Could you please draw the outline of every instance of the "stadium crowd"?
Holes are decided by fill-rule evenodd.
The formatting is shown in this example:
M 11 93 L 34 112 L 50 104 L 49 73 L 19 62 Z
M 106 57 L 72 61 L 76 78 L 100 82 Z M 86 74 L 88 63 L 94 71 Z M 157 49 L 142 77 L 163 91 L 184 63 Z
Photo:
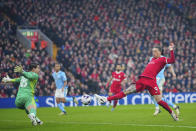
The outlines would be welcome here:
M 1 30 L 0 34 L 1 36 L 0 41 L 1 45 L 0 50 L 0 70 L 1 74 L 0 75 L 1 79 L 0 80 L 8 74 L 11 78 L 15 78 L 19 77 L 19 74 L 13 72 L 14 67 L 17 65 L 23 65 L 24 70 L 28 70 L 28 66 L 31 62 L 35 62 L 40 63 L 41 71 L 39 75 L 39 82 L 37 86 L 36 96 L 37 95 L 39 96 L 54 95 L 54 81 L 52 77 L 51 76 L 55 62 L 47 53 L 48 52 L 44 49 L 35 47 L 35 49 L 28 49 L 24 48 L 22 44 L 17 40 L 15 35 L 16 33 L 16 24 L 8 18 L 3 14 L 1 12 L 0 17 L 0 21 L 1 19 L 0 26 L 1 24 L 0 29 Z M 87 91 L 87 87 L 78 80 L 76 80 L 72 73 L 66 71 L 66 73 L 69 79 L 68 82 L 69 87 L 71 87 L 70 90 L 69 94 L 72 95 L 78 95 L 85 91 L 86 93 Z M 5 84 L 1 83 L 0 86 L 0 97 L 16 97 L 17 90 L 18 86 L 18 84 Z M 74 87 L 80 87 L 80 90 L 73 88 Z M 62 68 L 63 71 L 66 68 Z
M 166 57 L 168 53 L 167 47 L 172 40 L 176 46 L 175 52 L 176 58 L 176 62 L 173 66 L 177 77 L 173 77 L 167 69 L 166 73 L 165 92 L 183 92 L 196 91 L 196 43 L 195 36 L 189 23 L 190 19 L 195 19 L 196 13 L 193 11 L 195 6 L 193 0 L 181 0 L 177 2 L 174 0 L 170 1 L 166 0 L 161 1 L 151 0 L 118 0 L 114 1 L 108 0 L 94 0 L 90 1 L 86 0 L 79 1 L 49 0 L 41 0 L 43 1 L 33 0 L 15 1 L 14 4 L 9 0 L 6 8 L 10 11 L 5 11 L 17 24 L 10 26 L 9 22 L 4 19 L 1 23 L 1 35 L 0 42 L 4 45 L 0 47 L 1 72 L 8 72 L 12 77 L 17 76 L 11 70 L 15 64 L 21 64 L 26 65 L 33 60 L 41 63 L 42 71 L 40 77 L 40 81 L 38 85 L 38 95 L 53 95 L 53 89 L 51 88 L 53 81 L 50 76 L 54 62 L 47 54 L 44 50 L 39 49 L 33 50 L 24 49 L 14 36 L 14 32 L 16 25 L 28 25 L 37 26 L 50 38 L 57 44 L 59 48 L 57 60 L 61 62 L 67 73 L 70 90 L 69 95 L 77 95 L 85 93 L 90 93 L 97 92 L 102 94 L 106 94 L 108 89 L 105 88 L 106 83 L 115 67 L 118 64 L 124 65 L 126 74 L 129 82 L 136 80 L 143 70 L 149 59 L 152 54 L 152 46 L 159 44 L 164 47 Z M 13 96 L 16 92 L 15 88 L 9 91 L 7 86 L 2 86 L 0 96 Z M 1 77 L 5 75 L 5 73 L 1 73 Z

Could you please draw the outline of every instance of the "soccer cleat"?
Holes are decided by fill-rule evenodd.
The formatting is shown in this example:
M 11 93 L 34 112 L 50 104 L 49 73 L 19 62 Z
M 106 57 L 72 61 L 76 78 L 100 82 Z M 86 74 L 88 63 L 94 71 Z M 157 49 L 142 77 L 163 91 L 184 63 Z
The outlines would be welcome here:
M 37 116 L 36 119 L 38 125 L 42 125 L 43 124 L 43 120 L 42 122 Z
M 32 114 L 32 113 L 27 116 L 29 117 L 31 121 L 33 126 L 36 126 L 37 124 L 36 118 L 34 114 Z
M 161 113 L 161 110 L 159 109 L 155 109 L 155 111 L 153 115 L 156 116 L 160 113 Z
M 76 103 L 78 105 L 79 104 L 77 98 L 75 96 L 73 99 L 74 103 Z
M 179 121 L 179 119 L 173 111 L 172 111 L 171 115 L 172 117 L 175 121 Z
M 60 115 L 58 116 L 66 115 L 68 113 L 64 112 L 62 112 L 58 114 Z
M 179 117 L 180 111 L 179 112 L 180 107 L 178 106 L 176 106 L 175 110 L 177 114 L 177 117 Z
M 107 98 L 103 96 L 100 96 L 96 94 L 94 95 L 100 104 L 103 104 L 107 102 Z
M 36 123 L 39 125 L 43 125 L 43 121 L 40 121 Z
M 111 111 L 114 111 L 115 108 L 112 108 Z

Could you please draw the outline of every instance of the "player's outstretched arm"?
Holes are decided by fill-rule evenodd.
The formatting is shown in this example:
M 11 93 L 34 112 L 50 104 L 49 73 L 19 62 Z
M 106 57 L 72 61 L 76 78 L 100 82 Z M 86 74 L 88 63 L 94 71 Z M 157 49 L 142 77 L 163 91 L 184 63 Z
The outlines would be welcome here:
M 166 58 L 166 64 L 170 64 L 175 63 L 175 58 L 174 53 L 173 49 L 174 51 L 174 43 L 171 43 L 169 47 L 170 53 L 170 58 Z
M 15 78 L 11 79 L 8 75 L 2 79 L 3 84 L 4 83 L 7 83 L 14 82 L 12 83 L 16 82 L 20 82 L 21 78 Z
M 38 79 L 38 74 L 30 72 L 26 72 L 24 71 L 23 70 L 22 75 L 28 79 L 34 80 L 32 79 Z
M 176 76 L 173 66 L 171 66 L 169 67 L 171 74 L 172 72 L 173 77 L 176 78 Z

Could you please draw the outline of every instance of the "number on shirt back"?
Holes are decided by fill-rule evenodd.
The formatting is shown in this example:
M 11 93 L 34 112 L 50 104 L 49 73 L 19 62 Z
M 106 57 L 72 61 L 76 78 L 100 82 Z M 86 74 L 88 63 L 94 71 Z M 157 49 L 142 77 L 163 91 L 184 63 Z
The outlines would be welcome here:
M 22 78 L 20 82 L 20 86 L 18 87 L 26 87 L 27 85 L 27 79 L 23 77 Z
M 156 87 L 153 88 L 157 91 L 158 91 L 158 88 Z

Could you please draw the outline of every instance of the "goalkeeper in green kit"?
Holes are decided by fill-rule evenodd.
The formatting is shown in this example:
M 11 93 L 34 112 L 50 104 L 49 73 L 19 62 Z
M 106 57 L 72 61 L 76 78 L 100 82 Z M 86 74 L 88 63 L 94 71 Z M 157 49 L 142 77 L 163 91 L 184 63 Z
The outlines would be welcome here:
M 20 83 L 17 95 L 15 102 L 17 108 L 25 110 L 33 125 L 36 126 L 37 124 L 42 125 L 43 123 L 36 115 L 36 104 L 34 98 L 34 94 L 37 82 L 38 82 L 38 75 L 40 71 L 40 69 L 39 65 L 35 63 L 31 63 L 29 66 L 30 73 L 23 70 L 22 66 L 17 66 L 14 68 L 14 72 L 22 73 L 20 74 L 22 75 L 18 78 L 10 79 L 9 76 L 4 77 L 2 81 L 6 83 L 9 82 L 16 82 Z

